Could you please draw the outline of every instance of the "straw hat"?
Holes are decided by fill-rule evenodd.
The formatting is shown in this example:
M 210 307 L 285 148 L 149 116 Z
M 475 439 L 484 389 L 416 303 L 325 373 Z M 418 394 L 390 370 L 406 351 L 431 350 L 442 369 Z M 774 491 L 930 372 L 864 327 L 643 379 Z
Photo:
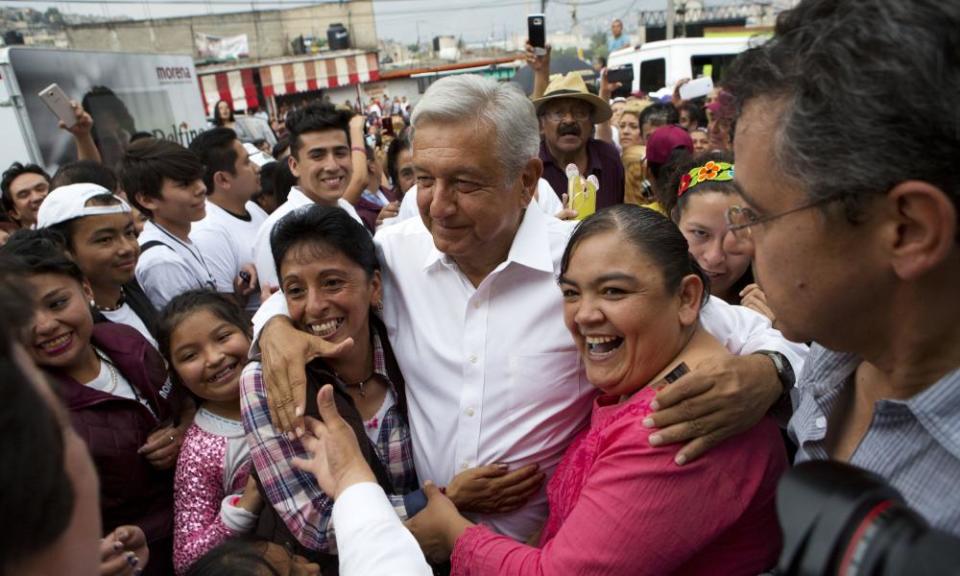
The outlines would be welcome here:
M 609 119 L 612 115 L 612 109 L 606 101 L 589 92 L 580 74 L 575 71 L 551 80 L 542 97 L 532 100 L 538 112 L 548 102 L 563 98 L 572 98 L 582 100 L 592 105 L 594 110 L 593 122 L 600 123 Z

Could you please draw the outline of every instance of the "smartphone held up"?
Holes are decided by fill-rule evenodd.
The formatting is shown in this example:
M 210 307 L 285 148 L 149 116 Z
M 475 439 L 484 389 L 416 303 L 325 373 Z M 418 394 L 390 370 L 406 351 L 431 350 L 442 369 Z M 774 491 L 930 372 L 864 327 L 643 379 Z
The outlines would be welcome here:
M 73 127 L 77 122 L 77 118 L 72 103 L 57 83 L 53 83 L 41 91 L 38 95 L 51 111 L 55 115 L 61 120 L 68 129 Z
M 546 44 L 545 15 L 537 13 L 528 15 L 528 39 L 530 44 L 533 48 L 534 54 L 541 56 L 546 54 Z

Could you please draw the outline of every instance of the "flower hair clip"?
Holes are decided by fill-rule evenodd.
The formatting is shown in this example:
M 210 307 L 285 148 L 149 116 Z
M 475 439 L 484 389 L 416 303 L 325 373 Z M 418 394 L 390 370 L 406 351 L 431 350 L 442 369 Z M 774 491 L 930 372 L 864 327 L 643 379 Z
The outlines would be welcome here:
M 723 162 L 708 161 L 705 165 L 694 168 L 687 173 L 682 175 L 678 191 L 678 198 L 690 189 L 704 182 L 711 181 L 724 182 L 733 180 L 734 176 L 734 164 Z

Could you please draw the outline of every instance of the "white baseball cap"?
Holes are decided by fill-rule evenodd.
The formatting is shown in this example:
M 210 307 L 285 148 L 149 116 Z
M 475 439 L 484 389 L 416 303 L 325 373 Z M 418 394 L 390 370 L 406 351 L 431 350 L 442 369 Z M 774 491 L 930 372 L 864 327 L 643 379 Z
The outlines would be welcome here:
M 102 186 L 91 183 L 78 183 L 56 188 L 45 197 L 38 211 L 37 229 L 46 228 L 72 219 L 90 216 L 132 212 L 130 206 L 121 198 Z M 85 206 L 91 198 L 108 195 L 118 200 L 120 204 L 105 206 Z

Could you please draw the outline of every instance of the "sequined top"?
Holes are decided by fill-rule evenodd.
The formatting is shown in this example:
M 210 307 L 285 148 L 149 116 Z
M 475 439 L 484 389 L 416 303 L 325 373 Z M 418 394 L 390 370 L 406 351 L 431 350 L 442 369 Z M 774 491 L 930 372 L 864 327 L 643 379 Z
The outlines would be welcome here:
M 207 552 L 228 538 L 251 530 L 258 516 L 232 505 L 234 495 L 242 493 L 250 474 L 250 453 L 245 441 L 241 422 L 220 417 L 201 407 L 197 412 L 194 422 L 185 435 L 177 464 L 174 484 L 175 514 L 174 537 L 174 567 L 178 575 L 184 574 L 192 564 Z

